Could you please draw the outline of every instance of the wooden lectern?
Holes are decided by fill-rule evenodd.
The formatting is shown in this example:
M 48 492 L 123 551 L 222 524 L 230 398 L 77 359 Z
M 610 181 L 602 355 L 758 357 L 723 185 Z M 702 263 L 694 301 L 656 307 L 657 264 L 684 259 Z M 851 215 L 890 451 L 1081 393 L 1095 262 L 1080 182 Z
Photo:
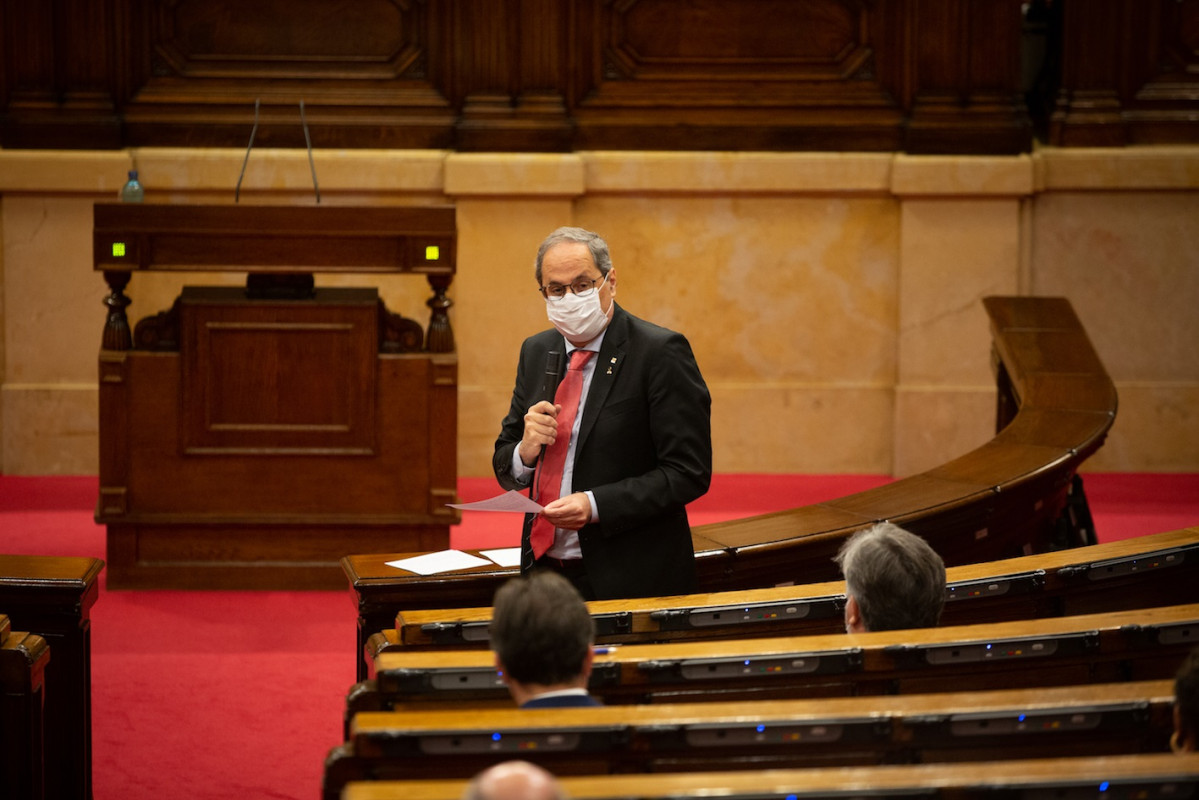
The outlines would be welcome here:
M 339 559 L 355 552 L 438 550 L 448 546 L 449 528 L 461 515 L 445 505 L 456 500 L 457 363 L 445 294 L 455 272 L 455 219 L 453 207 L 322 207 L 153 205 L 101 203 L 94 206 L 94 268 L 103 273 L 111 291 L 100 359 L 100 494 L 94 518 L 106 525 L 109 588 L 338 589 L 345 585 Z M 131 331 L 125 312 L 130 300 L 123 293 L 134 272 L 146 270 L 246 272 L 247 287 L 186 287 L 170 309 L 144 319 Z M 433 291 L 429 329 L 387 310 L 374 288 L 313 288 L 312 273 L 424 273 Z

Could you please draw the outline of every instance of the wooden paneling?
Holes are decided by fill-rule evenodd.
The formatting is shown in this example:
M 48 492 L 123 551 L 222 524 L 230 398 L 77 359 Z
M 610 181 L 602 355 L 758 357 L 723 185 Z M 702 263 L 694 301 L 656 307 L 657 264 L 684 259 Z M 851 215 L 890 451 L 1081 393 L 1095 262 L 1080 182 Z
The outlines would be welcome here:
M 310 453 L 374 455 L 377 451 L 373 389 L 379 336 L 377 328 L 379 300 L 375 289 L 317 290 L 312 303 L 249 301 L 243 290 L 232 287 L 186 287 L 181 297 L 181 352 L 183 360 L 181 395 L 183 400 L 182 447 L 186 454 L 230 455 L 251 453 L 280 455 Z
M 1049 129 L 1049 142 L 1061 146 L 1106 146 L 1197 141 L 1199 133 L 1199 0 L 1095 0 L 1060 3 L 1060 17 L 1055 18 L 1060 39 L 1057 51 L 1060 73 Z
M 0 0 L 4 70 L 0 78 L 0 144 L 6 147 L 245 146 L 260 103 L 256 146 L 305 147 L 300 103 L 315 147 L 444 148 L 475 151 L 563 151 L 582 149 L 849 150 L 1015 154 L 1031 148 L 1031 130 L 1021 91 L 1021 3 L 1010 0 L 625 0 L 315 0 L 239 3 L 232 0 L 58 0 L 37 4 Z M 1144 25 L 1098 15 L 1050 42 L 1052 48 L 1087 48 L 1115 30 L 1123 31 L 1122 52 L 1141 53 L 1145 40 L 1158 43 L 1144 58 L 1125 58 L 1099 81 L 1104 92 L 1152 60 L 1157 105 L 1193 105 L 1165 76 L 1183 76 L 1192 59 L 1194 4 L 1157 2 Z

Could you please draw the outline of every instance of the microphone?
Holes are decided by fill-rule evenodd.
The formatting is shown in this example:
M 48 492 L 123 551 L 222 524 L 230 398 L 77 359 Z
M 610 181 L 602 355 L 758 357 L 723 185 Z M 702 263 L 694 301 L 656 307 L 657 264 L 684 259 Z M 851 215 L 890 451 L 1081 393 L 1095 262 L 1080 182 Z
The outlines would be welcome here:
M 563 360 L 563 353 L 558 350 L 550 350 L 547 354 L 546 365 L 540 392 L 536 400 L 539 401 L 544 400 L 553 403 L 559 381 Z M 530 498 L 537 499 L 540 494 L 539 480 L 541 473 L 541 467 L 545 454 L 546 446 L 542 445 L 536 462 L 534 475 L 530 485 Z
M 546 366 L 540 393 L 537 401 L 543 400 L 553 403 L 560 377 L 563 360 L 563 352 L 556 350 L 550 350 L 547 354 Z
M 244 175 L 248 161 L 254 142 L 259 122 L 259 116 L 260 98 L 256 98 L 254 112 L 254 122 L 249 141 L 241 169 L 235 188 L 235 204 L 239 202 L 240 188 Z

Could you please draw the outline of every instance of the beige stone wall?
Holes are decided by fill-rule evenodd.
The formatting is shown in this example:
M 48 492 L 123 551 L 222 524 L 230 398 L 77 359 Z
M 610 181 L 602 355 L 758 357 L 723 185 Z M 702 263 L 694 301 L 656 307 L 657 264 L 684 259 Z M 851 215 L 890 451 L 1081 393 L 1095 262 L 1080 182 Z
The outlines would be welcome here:
M 987 324 L 980 300 L 990 294 L 1065 295 L 1071 299 L 1120 390 L 1121 411 L 1106 446 L 1087 464 L 1092 470 L 1199 471 L 1199 147 L 1038 152 L 1017 158 L 920 157 L 886 154 L 581 153 L 558 155 L 454 154 L 436 151 L 318 151 L 315 158 L 324 205 L 453 202 L 458 209 L 459 251 L 451 314 L 460 358 L 459 473 L 489 475 L 492 443 L 507 405 L 519 342 L 547 324 L 532 275 L 532 257 L 541 238 L 559 224 L 578 224 L 602 232 L 612 246 L 620 302 L 632 312 L 688 334 L 713 394 L 715 468 L 723 472 L 823 472 L 912 474 L 962 454 L 992 436 L 994 405 Z M 114 198 L 130 166 L 139 168 L 149 202 L 231 202 L 243 157 L 237 150 L 154 150 L 94 153 L 0 151 L 0 370 L 0 471 L 7 474 L 91 474 L 97 470 L 96 358 L 104 316 L 105 282 L 91 269 L 90 204 Z M 313 203 L 308 157 L 301 151 L 254 151 L 242 185 L 241 203 Z M 378 285 L 389 308 L 427 323 L 427 285 L 421 277 L 317 277 L 321 285 Z M 206 274 L 136 275 L 129 286 L 131 321 L 166 308 L 183 285 L 218 281 Z

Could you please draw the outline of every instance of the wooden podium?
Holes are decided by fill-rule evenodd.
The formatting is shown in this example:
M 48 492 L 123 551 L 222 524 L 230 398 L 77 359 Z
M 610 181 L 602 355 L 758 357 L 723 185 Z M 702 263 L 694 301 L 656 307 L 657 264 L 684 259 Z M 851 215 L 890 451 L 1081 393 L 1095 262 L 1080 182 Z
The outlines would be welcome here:
M 94 262 L 112 290 L 100 359 L 100 491 L 95 518 L 106 526 L 109 588 L 343 589 L 342 556 L 358 552 L 439 550 L 448 546 L 449 528 L 461 515 L 445 505 L 456 500 L 457 363 L 445 292 L 454 274 L 455 221 L 453 207 L 384 208 L 96 204 L 94 211 Z M 146 318 L 130 331 L 124 289 L 135 271 L 184 270 L 247 272 L 247 287 L 186 287 L 170 310 Z M 313 288 L 311 272 L 424 273 L 433 289 L 429 330 L 386 309 L 374 288 Z

